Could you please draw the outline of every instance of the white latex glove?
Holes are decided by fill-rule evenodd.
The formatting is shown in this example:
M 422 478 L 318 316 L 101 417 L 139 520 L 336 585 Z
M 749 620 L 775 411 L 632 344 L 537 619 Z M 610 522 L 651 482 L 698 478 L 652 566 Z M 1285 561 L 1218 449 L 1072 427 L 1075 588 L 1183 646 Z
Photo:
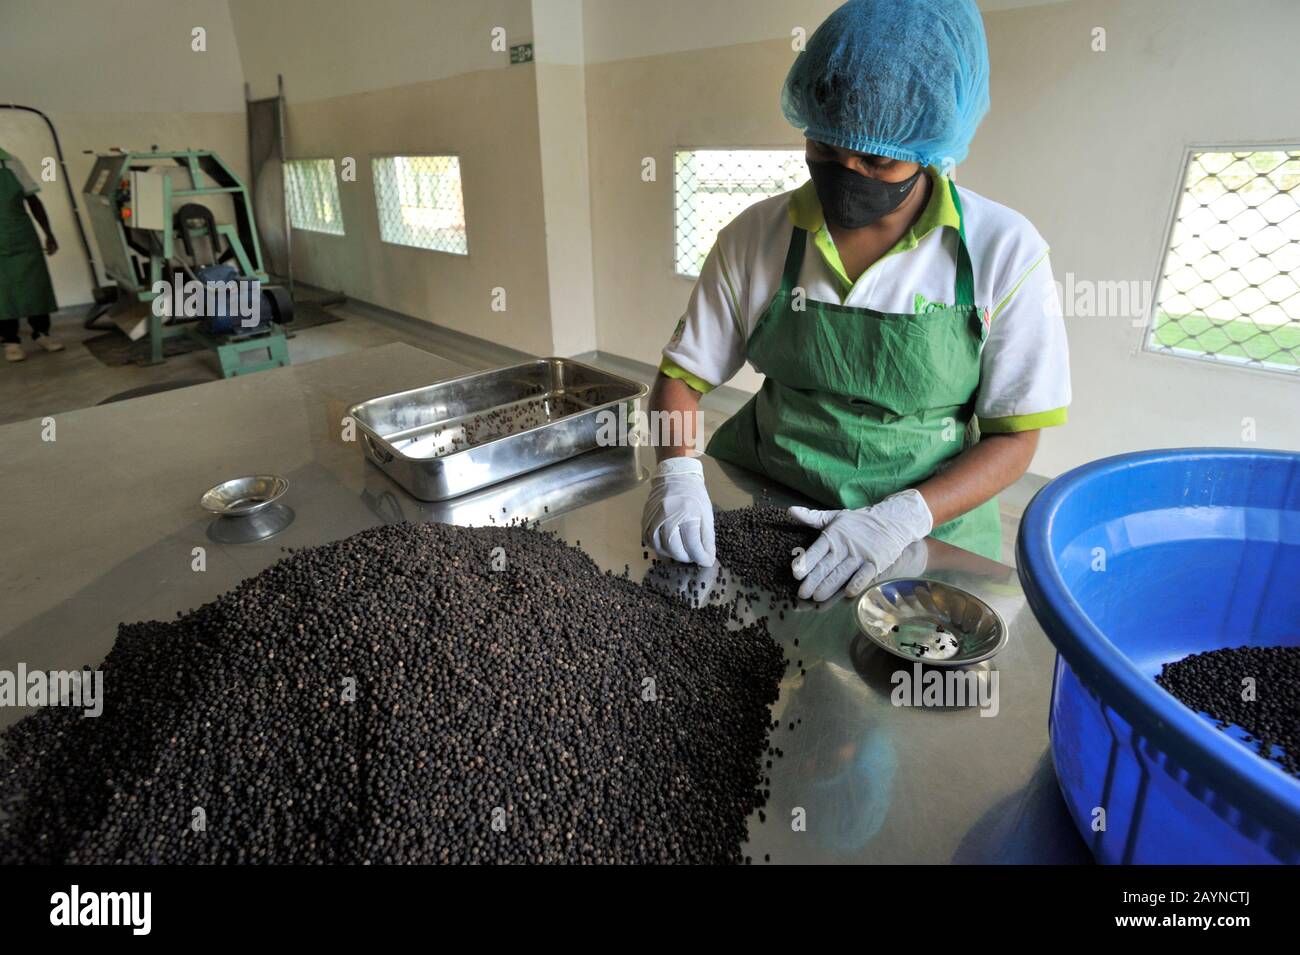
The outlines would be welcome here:
M 704 481 L 702 464 L 696 459 L 685 457 L 673 457 L 660 462 L 651 480 L 650 493 L 643 512 L 642 529 L 644 542 L 658 555 L 683 563 L 693 563 L 710 568 L 715 562 L 715 547 L 713 510 Z
M 933 518 L 921 494 L 913 488 L 886 498 L 876 505 L 856 510 L 815 510 L 799 507 L 789 508 L 789 517 L 802 524 L 822 530 L 822 534 L 807 551 L 792 562 L 792 573 L 800 583 L 799 598 L 826 601 L 847 584 L 847 597 L 857 597 L 878 573 L 895 562 L 908 545 L 927 536 L 933 528 Z

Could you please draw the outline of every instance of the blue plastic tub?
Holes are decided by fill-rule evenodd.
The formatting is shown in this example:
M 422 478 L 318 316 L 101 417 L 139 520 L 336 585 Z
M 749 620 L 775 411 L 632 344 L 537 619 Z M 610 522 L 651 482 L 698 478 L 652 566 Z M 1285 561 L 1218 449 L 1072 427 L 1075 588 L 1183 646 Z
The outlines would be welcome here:
M 1195 652 L 1226 647 L 1300 644 L 1300 455 L 1281 452 L 1184 449 L 1128 454 L 1091 463 L 1054 480 L 1033 499 L 1024 516 L 1017 545 L 1019 572 L 1031 608 L 1058 651 L 1049 722 L 1053 760 L 1063 794 L 1076 824 L 1098 860 L 1107 863 L 1295 863 L 1300 861 L 1300 782 L 1155 684 L 1162 665 Z

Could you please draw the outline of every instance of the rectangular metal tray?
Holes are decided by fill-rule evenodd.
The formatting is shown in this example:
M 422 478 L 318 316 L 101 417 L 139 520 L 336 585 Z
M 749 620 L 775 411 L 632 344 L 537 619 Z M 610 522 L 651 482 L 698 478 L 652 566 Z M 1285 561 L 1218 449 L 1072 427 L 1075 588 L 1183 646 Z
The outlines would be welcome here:
M 419 500 L 436 502 L 454 498 L 597 448 L 600 425 L 626 405 L 627 421 L 648 389 L 644 384 L 614 375 L 570 359 L 546 358 L 498 369 L 477 372 L 413 390 L 377 397 L 354 405 L 348 412 L 360 432 L 363 454 Z

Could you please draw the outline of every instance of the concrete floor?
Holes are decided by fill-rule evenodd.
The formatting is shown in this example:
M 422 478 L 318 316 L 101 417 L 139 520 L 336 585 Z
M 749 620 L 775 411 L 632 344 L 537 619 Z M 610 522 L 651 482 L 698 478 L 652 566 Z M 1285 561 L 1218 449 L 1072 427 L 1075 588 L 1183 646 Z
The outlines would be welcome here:
M 52 329 L 66 344 L 66 351 L 49 354 L 29 340 L 24 324 L 23 333 L 27 361 L 16 363 L 0 362 L 0 424 L 53 415 L 98 404 L 109 396 L 134 388 L 163 382 L 200 379 L 215 380 L 221 376 L 214 352 L 202 350 L 168 359 L 161 365 L 109 367 L 101 363 L 81 343 L 103 331 L 83 329 L 84 307 L 62 311 L 53 316 Z M 498 362 L 491 346 L 474 347 L 473 341 L 458 342 L 452 335 L 440 336 L 409 319 L 386 315 L 363 306 L 343 305 L 330 310 L 344 317 L 344 321 L 302 330 L 288 341 L 292 364 L 301 364 L 342 353 L 400 341 L 476 367 L 489 367 Z
M 204 350 L 172 358 L 157 366 L 105 367 L 81 342 L 102 332 L 81 327 L 85 307 L 62 311 L 53 317 L 53 330 L 68 346 L 64 352 L 48 354 L 25 338 L 26 361 L 19 363 L 0 362 L 0 424 L 54 415 L 94 405 L 115 394 L 137 387 L 171 381 L 220 378 L 215 353 Z M 289 340 L 290 359 L 295 365 L 392 342 L 403 342 L 474 368 L 487 368 L 528 358 L 522 353 L 359 303 L 350 303 L 331 309 L 345 320 L 300 331 Z M 1000 497 L 1003 527 L 1003 562 L 1014 566 L 1014 544 L 1024 506 L 1046 480 L 1030 473 Z M 724 388 L 710 394 L 703 403 L 705 431 L 712 433 L 747 397 L 741 392 Z M 579 358 L 645 381 L 654 373 L 649 367 L 613 356 L 593 353 Z

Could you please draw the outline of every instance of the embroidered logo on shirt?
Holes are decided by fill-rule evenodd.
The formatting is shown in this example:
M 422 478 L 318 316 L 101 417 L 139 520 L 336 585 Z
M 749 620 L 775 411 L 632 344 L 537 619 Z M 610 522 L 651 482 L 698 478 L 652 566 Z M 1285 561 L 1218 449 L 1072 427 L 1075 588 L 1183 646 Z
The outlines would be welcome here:
M 917 292 L 914 297 L 914 306 L 913 310 L 914 314 L 923 314 L 948 308 L 952 306 L 942 303 L 929 301 L 926 297 Z
M 914 314 L 923 314 L 952 307 L 942 303 L 928 301 L 921 293 L 916 293 L 914 297 L 914 305 L 913 310 Z M 986 335 L 991 325 L 991 317 L 989 308 L 983 308 L 979 313 Z

